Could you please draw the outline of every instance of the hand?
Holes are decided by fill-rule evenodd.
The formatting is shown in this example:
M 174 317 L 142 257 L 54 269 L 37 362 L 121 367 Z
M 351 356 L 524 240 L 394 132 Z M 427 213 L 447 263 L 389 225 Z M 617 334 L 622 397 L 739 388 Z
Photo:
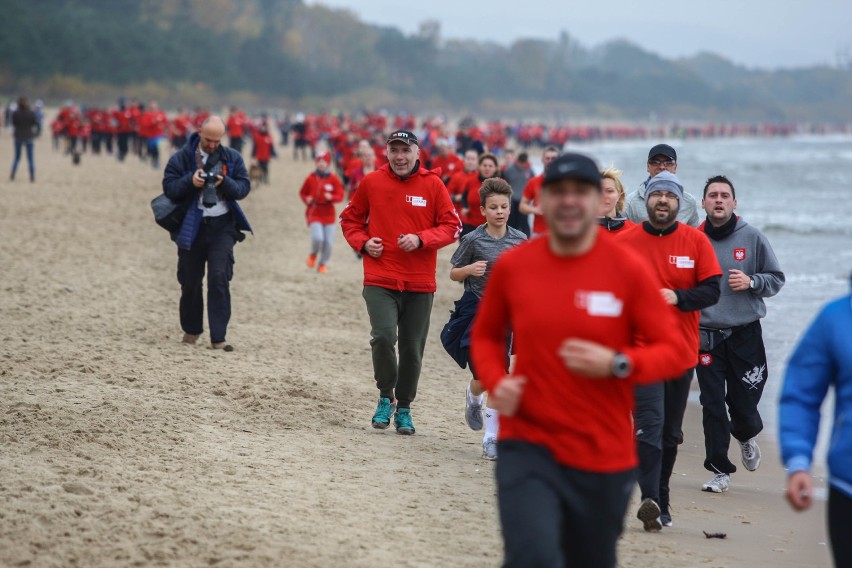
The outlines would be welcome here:
M 734 291 L 745 291 L 750 289 L 751 278 L 740 270 L 734 269 L 729 269 L 729 273 L 728 281 L 730 288 Z
M 501 414 L 507 416 L 512 416 L 516 413 L 520 403 L 526 381 L 526 377 L 506 375 L 501 379 L 493 390 L 489 393 L 488 402 L 488 406 L 496 410 Z
M 314 200 L 312 196 L 308 196 L 307 198 L 306 196 L 305 203 L 308 205 L 314 204 L 313 203 Z
M 398 243 L 399 247 L 405 252 L 410 252 L 419 248 L 421 244 L 420 238 L 415 234 L 407 234 L 399 236 Z
M 204 184 L 204 179 L 201 178 L 200 175 L 204 171 L 201 169 L 197 169 L 194 173 L 192 177 L 192 183 L 194 187 L 198 188 L 202 188 Z
M 803 511 L 807 509 L 812 505 L 813 499 L 813 483 L 812 476 L 807 471 L 798 471 L 789 476 L 785 495 L 792 508 L 797 511 Z
M 603 345 L 583 339 L 569 338 L 560 345 L 559 354 L 566 367 L 573 372 L 588 378 L 606 378 L 612 376 L 612 364 L 616 351 Z
M 661 289 L 661 293 L 664 300 L 667 304 L 674 306 L 677 304 L 677 295 L 672 289 Z
M 478 261 L 471 264 L 467 266 L 470 276 L 481 277 L 485 274 L 487 267 L 487 261 L 483 260 L 482 261 Z
M 220 185 L 223 181 L 224 177 L 221 175 L 217 175 L 216 178 L 215 187 L 219 187 Z
M 324 191 L 323 196 L 326 201 L 331 201 L 332 199 L 332 193 L 330 192 L 325 192 Z
M 368 240 L 364 245 L 364 249 L 367 255 L 374 258 L 379 258 L 383 251 L 383 246 L 382 239 L 378 237 L 373 237 Z

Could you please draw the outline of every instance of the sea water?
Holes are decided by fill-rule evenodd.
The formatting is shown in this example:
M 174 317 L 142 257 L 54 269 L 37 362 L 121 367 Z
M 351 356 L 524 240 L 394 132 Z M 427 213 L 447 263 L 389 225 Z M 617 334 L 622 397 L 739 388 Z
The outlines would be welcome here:
M 766 300 L 768 314 L 762 323 L 767 354 L 769 375 L 759 408 L 764 422 L 764 430 L 760 437 L 777 437 L 777 407 L 786 363 L 798 340 L 824 303 L 849 292 L 852 269 L 852 223 L 848 213 L 852 205 L 852 136 L 793 137 L 785 138 L 709 139 L 605 142 L 572 146 L 568 149 L 590 155 L 603 167 L 612 165 L 624 171 L 623 180 L 628 194 L 647 178 L 646 165 L 648 148 L 659 142 L 669 143 L 678 153 L 678 176 L 687 191 L 700 202 L 705 179 L 723 173 L 734 183 L 737 197 L 736 214 L 766 234 L 786 276 L 786 283 L 778 295 Z M 817 461 L 824 461 L 833 413 L 833 397 L 823 405 Z M 777 460 L 777 456 L 766 455 L 763 460 Z M 697 392 L 693 392 L 693 402 L 697 403 Z

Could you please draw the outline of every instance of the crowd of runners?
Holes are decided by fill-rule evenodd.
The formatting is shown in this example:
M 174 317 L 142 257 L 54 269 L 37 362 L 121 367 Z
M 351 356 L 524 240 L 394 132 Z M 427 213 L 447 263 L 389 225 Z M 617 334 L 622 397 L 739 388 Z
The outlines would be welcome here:
M 758 406 L 768 373 L 760 320 L 767 314 L 764 299 L 779 293 L 786 280 L 767 237 L 736 214 L 735 180 L 712 173 L 696 198 L 678 180 L 678 153 L 670 144 L 653 144 L 644 164 L 618 164 L 647 174 L 641 186 L 628 193 L 615 166 L 603 169 L 586 156 L 561 151 L 568 141 L 672 135 L 671 129 L 573 127 L 448 120 L 388 114 L 250 116 L 235 106 L 222 118 L 201 108 L 168 115 L 155 104 L 121 100 L 111 109 L 64 105 L 50 125 L 55 148 L 76 157 L 82 152 L 109 153 L 124 161 L 130 154 L 161 168 L 160 145 L 172 147 L 163 184 L 167 197 L 188 204 L 185 218 L 171 234 L 179 249 L 180 317 L 185 343 L 195 343 L 203 332 L 202 280 L 208 264 L 208 317 L 212 347 L 234 351 L 225 336 L 231 313 L 229 283 L 233 275 L 233 247 L 250 227 L 237 202 L 248 196 L 252 182 L 269 182 L 269 160 L 277 155 L 273 131 L 278 129 L 278 146 L 292 146 L 293 158 L 315 162 L 299 191 L 310 233 L 307 267 L 328 273 L 337 223 L 363 266 L 363 295 L 369 318 L 373 374 L 379 396 L 371 426 L 411 436 L 416 432 L 413 411 L 436 288 L 437 250 L 458 243 L 450 261 L 450 278 L 464 286 L 440 338 L 447 352 L 470 376 L 458 389 L 464 393 L 463 418 L 471 430 L 483 431 L 482 458 L 494 460 L 507 566 L 615 566 L 616 543 L 635 481 L 642 497 L 636 515 L 647 532 L 674 526 L 670 480 L 683 437 L 682 424 L 692 377 L 698 376 L 708 480 L 698 486 L 706 492 L 728 492 L 738 467 L 727 458 L 731 438 L 739 446 L 743 468 L 756 471 L 762 458 L 757 439 L 763 428 Z M 850 544 L 840 537 L 852 518 L 849 455 L 843 454 L 832 463 L 831 541 L 838 565 L 849 565 Z M 792 480 L 787 496 L 799 510 L 810 503 L 808 476 L 814 440 L 786 422 L 792 445 L 781 439 Z M 785 394 L 790 416 L 809 416 L 815 397 L 802 401 L 789 388 Z M 794 378 L 805 382 L 816 363 L 824 363 L 820 379 L 837 372 L 828 355 L 799 367 Z M 836 378 L 839 405 L 850 403 L 848 370 Z M 688 135 L 730 135 L 729 130 L 706 127 Z M 785 135 L 791 132 L 780 126 L 749 135 Z M 541 154 L 541 173 L 535 175 L 529 150 Z M 849 424 L 835 442 L 849 449 Z

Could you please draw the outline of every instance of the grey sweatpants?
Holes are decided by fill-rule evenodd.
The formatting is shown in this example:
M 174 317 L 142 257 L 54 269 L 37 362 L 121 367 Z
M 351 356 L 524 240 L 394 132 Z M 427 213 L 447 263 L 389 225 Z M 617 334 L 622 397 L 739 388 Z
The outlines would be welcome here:
M 313 222 L 309 224 L 311 239 L 311 255 L 319 255 L 319 265 L 326 265 L 331 255 L 336 227 L 336 224 L 324 224 L 317 222 Z

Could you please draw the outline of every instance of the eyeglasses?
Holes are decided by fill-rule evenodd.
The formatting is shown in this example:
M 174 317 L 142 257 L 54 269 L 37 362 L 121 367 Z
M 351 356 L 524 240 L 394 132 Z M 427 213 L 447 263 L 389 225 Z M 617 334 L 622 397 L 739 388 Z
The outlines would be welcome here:
M 661 166 L 665 168 L 671 167 L 676 164 L 676 160 L 667 160 L 663 161 L 657 160 L 648 160 L 649 165 L 657 167 Z

